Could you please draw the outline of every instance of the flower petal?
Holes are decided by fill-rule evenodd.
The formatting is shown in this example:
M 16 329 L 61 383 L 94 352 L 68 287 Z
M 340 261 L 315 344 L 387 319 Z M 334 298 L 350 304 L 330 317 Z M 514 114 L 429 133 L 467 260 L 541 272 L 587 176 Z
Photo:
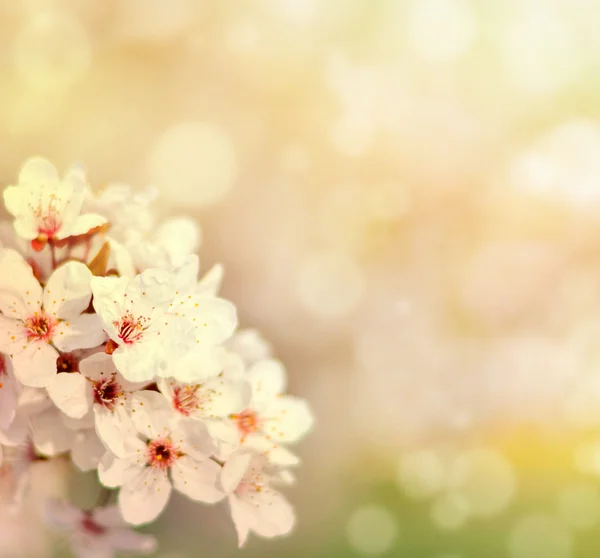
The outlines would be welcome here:
M 56 363 L 58 356 L 57 351 L 51 345 L 44 343 L 31 343 L 24 350 L 12 356 L 12 362 L 16 376 L 25 386 L 36 387 L 47 387 L 53 380 L 57 371 Z
M 119 493 L 118 502 L 124 518 L 129 524 L 140 525 L 151 522 L 159 516 L 165 507 L 170 497 L 172 486 L 165 471 L 158 471 L 152 468 L 140 469 L 137 476 L 122 487 Z
M 252 406 L 255 407 L 265 402 L 271 400 L 279 394 L 284 392 L 286 388 L 286 372 L 284 366 L 280 361 L 273 359 L 268 359 L 259 362 L 252 366 L 248 371 L 246 376 L 252 387 L 253 397 Z
M 0 276 L 0 311 L 8 317 L 17 317 L 23 319 L 41 308 L 42 288 L 35 276 L 31 267 L 18 252 L 12 249 L 6 248 L 0 251 L 0 268 L 2 272 Z
M 230 456 L 225 463 L 222 469 L 220 479 L 221 484 L 226 493 L 233 493 L 245 475 L 252 460 L 253 455 L 249 452 L 237 452 Z
M 176 417 L 168 402 L 163 395 L 157 392 L 147 390 L 134 393 L 132 400 L 132 416 L 133 422 L 139 433 L 150 439 L 154 439 L 170 434 Z
M 303 399 L 294 396 L 286 395 L 274 398 L 264 411 L 265 421 L 262 429 L 272 440 L 290 443 L 298 441 L 310 431 L 314 424 L 314 417 L 308 403 Z
M 137 434 L 135 427 L 130 414 L 130 406 L 123 404 L 117 404 L 114 410 L 112 411 L 99 405 L 94 405 L 95 425 L 96 431 L 107 447 L 117 455 L 122 457 L 128 454 L 128 440 Z
M 78 215 L 68 228 L 63 232 L 61 231 L 59 238 L 65 238 L 69 236 L 75 236 L 84 235 L 91 230 L 104 224 L 107 222 L 106 218 L 101 215 L 92 213 L 82 215 Z
M 82 418 L 88 411 L 92 403 L 92 393 L 91 386 L 83 375 L 79 373 L 60 373 L 55 375 L 53 380 L 47 388 L 48 394 L 57 407 L 68 416 L 77 419 Z
M 73 320 L 88 308 L 91 298 L 91 288 L 90 284 L 92 275 L 88 267 L 82 263 L 71 261 L 62 265 L 53 272 L 48 281 L 43 293 L 43 301 L 44 309 L 55 317 L 64 320 Z
M 71 458 L 75 466 L 84 472 L 90 471 L 98 468 L 99 463 L 106 451 L 106 448 L 93 429 L 88 429 L 77 432 L 74 442 L 71 448 Z
M 172 481 L 175 489 L 184 494 L 193 500 L 208 503 L 215 503 L 225 498 L 225 494 L 218 485 L 218 480 L 221 468 L 218 464 L 211 460 L 205 460 L 201 462 L 196 461 L 191 457 L 186 455 L 177 459 L 171 470 Z
M 82 314 L 69 322 L 63 321 L 58 323 L 53 336 L 53 341 L 57 348 L 64 352 L 70 352 L 79 349 L 94 348 L 102 344 L 106 339 L 106 335 L 102 327 L 102 323 L 98 315 L 94 314 Z
M 80 373 L 92 381 L 96 381 L 110 377 L 115 370 L 115 367 L 112 360 L 112 357 L 104 352 L 100 352 L 80 361 L 79 368 Z

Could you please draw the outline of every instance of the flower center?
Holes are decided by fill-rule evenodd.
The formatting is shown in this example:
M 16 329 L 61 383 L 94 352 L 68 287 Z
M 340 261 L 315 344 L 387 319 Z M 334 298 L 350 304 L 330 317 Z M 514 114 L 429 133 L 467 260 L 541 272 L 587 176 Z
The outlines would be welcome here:
M 71 353 L 64 353 L 60 354 L 57 360 L 57 371 L 66 373 L 77 372 L 79 371 L 79 362 L 78 358 Z
M 184 456 L 173 444 L 169 439 L 157 439 L 149 441 L 147 451 L 148 465 L 152 467 L 164 470 L 170 468 L 179 457 Z
M 199 386 L 176 386 L 173 391 L 173 406 L 175 410 L 184 416 L 190 416 L 199 406 L 199 399 L 197 395 L 197 390 Z
M 42 202 L 42 199 L 34 212 L 36 219 L 39 236 L 47 240 L 52 239 L 62 226 L 62 222 L 58 206 L 60 201 L 56 195 L 52 194 L 46 202 Z
M 58 323 L 58 321 L 45 313 L 46 312 L 36 312 L 35 314 L 27 318 L 24 323 L 25 324 L 26 334 L 29 341 L 43 341 L 50 342 L 52 339 L 52 335 L 55 328 Z
M 5 377 L 8 373 L 8 369 L 6 361 L 6 357 L 7 358 L 4 354 L 0 353 L 0 387 L 1 389 L 4 385 Z
M 257 431 L 260 425 L 256 412 L 251 410 L 247 409 L 238 414 L 231 415 L 231 417 L 237 424 L 239 430 L 244 436 Z
M 123 394 L 120 384 L 115 379 L 115 374 L 108 379 L 98 381 L 94 383 L 94 401 L 95 403 L 104 407 L 111 411 L 114 409 L 117 401 Z
M 261 492 L 267 487 L 267 480 L 263 474 L 259 470 L 252 469 L 245 475 L 235 491 L 236 495 L 243 497 L 243 496 L 253 492 Z
M 113 324 L 117 330 L 117 335 L 123 344 L 130 345 L 141 339 L 146 328 L 146 318 L 142 317 L 136 318 L 130 313 L 127 313 L 119 320 L 113 322 Z
M 95 521 L 94 520 L 89 512 L 87 512 L 81 521 L 81 527 L 86 533 L 97 536 L 105 533 L 106 529 Z

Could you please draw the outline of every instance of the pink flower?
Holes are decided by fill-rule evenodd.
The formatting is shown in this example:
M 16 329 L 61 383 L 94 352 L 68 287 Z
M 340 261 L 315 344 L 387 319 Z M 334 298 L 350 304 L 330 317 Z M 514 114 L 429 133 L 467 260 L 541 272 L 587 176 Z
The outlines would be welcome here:
M 45 515 L 46 523 L 58 531 L 66 534 L 71 548 L 75 556 L 79 558 L 113 558 L 117 552 L 125 551 L 145 555 L 152 553 L 156 548 L 156 540 L 151 536 L 138 533 L 130 529 L 120 514 L 117 506 L 100 507 L 89 510 L 83 510 L 67 502 L 56 500 L 49 500 L 46 504 Z

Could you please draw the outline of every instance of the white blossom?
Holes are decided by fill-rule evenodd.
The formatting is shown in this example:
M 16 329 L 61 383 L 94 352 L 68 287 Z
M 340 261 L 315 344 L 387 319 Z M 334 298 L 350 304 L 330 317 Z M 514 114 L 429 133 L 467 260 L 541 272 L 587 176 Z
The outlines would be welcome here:
M 250 532 L 266 538 L 284 535 L 290 532 L 295 524 L 295 513 L 288 501 L 277 491 L 273 487 L 279 484 L 290 484 L 290 477 L 283 471 L 269 472 L 269 460 L 267 456 L 244 451 L 233 453 L 223 466 L 220 479 L 223 490 L 227 493 L 230 510 L 237 531 L 239 548 L 244 545 Z
M 104 328 L 116 348 L 112 354 L 116 367 L 126 379 L 135 382 L 149 381 L 164 371 L 171 361 L 189 352 L 195 344 L 196 334 L 192 322 L 184 317 L 171 312 L 173 301 L 177 295 L 170 272 L 163 270 L 147 270 L 133 278 L 97 277 L 92 278 L 93 306 L 103 322 Z
M 234 413 L 229 416 L 228 428 L 235 431 L 240 445 L 248 449 L 253 449 L 260 452 L 268 452 L 271 462 L 283 465 L 297 464 L 298 460 L 285 446 L 299 441 L 313 428 L 314 420 L 312 412 L 306 401 L 297 397 L 284 394 L 286 386 L 286 373 L 282 364 L 274 358 L 258 362 L 247 371 L 245 378 L 251 388 L 251 397 L 247 408 L 238 413 Z M 236 446 L 232 446 L 229 451 L 235 450 Z
M 133 392 L 146 385 L 129 382 L 117 371 L 112 358 L 104 352 L 100 352 L 81 360 L 78 365 L 79 373 L 59 373 L 47 390 L 55 405 L 69 417 L 79 420 L 91 411 L 94 415 L 93 424 L 99 436 L 112 451 L 119 454 L 123 452 L 124 441 L 135 431 L 131 415 L 131 397 Z
M 39 387 L 48 386 L 56 374 L 56 362 L 60 351 L 72 351 L 76 349 L 96 347 L 106 339 L 98 316 L 84 313 L 91 300 L 90 280 L 92 276 L 88 268 L 79 262 L 67 262 L 53 272 L 44 289 L 33 275 L 32 269 L 16 251 L 4 248 L 0 253 L 0 269 L 4 270 L 0 278 L 0 351 L 10 355 L 16 376 L 25 385 Z
M 134 394 L 133 417 L 139 436 L 128 441 L 128 453 L 119 458 L 109 451 L 103 458 L 98 469 L 100 481 L 107 487 L 121 487 L 118 502 L 124 518 L 129 524 L 140 525 L 153 521 L 162 512 L 170 497 L 172 488 L 197 501 L 211 503 L 221 500 L 225 496 L 218 486 L 220 466 L 209 458 L 214 448 L 208 432 L 200 421 L 178 420 L 163 396 L 157 392 L 145 391 Z
M 192 384 L 184 384 L 171 379 L 159 379 L 158 384 L 161 393 L 165 395 L 174 411 L 182 417 L 187 417 L 200 420 L 205 424 L 211 436 L 230 444 L 237 444 L 238 438 L 237 430 L 229 427 L 229 417 L 233 414 L 241 412 L 250 402 L 250 389 L 248 384 L 240 378 L 235 379 L 221 374 L 202 383 Z
M 4 191 L 5 208 L 15 217 L 14 226 L 19 236 L 27 240 L 36 241 L 41 249 L 48 241 L 59 240 L 67 237 L 86 234 L 92 229 L 105 223 L 106 219 L 100 215 L 92 213 L 80 215 L 86 182 L 83 170 L 77 166 L 71 167 L 61 181 L 55 167 L 48 161 L 39 157 L 28 159 L 21 169 L 17 185 L 7 187 Z

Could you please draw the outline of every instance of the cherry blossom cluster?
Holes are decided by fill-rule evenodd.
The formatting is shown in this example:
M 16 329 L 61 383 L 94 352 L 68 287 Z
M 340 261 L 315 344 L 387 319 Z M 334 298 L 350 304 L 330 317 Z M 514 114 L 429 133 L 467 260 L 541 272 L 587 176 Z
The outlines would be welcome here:
M 279 488 L 296 482 L 292 470 L 300 461 L 289 448 L 312 428 L 314 420 L 307 402 L 286 393 L 286 373 L 282 364 L 272 356 L 269 344 L 254 330 L 238 330 L 236 306 L 218 295 L 224 271 L 218 264 L 199 278 L 199 229 L 187 218 L 171 218 L 157 224 L 151 205 L 157 193 L 150 189 L 141 193 L 117 183 L 96 190 L 88 184 L 83 168 L 72 166 L 62 178 L 50 161 L 37 157 L 25 161 L 16 184 L 3 189 L 4 205 L 12 218 L 0 223 L 0 440 L 4 467 L 13 476 L 15 510 L 27 493 L 29 468 L 38 460 L 68 457 L 79 471 L 97 471 L 103 497 L 96 508 L 82 509 L 64 500 L 47 502 L 47 523 L 66 535 L 76 557 L 111 556 L 122 550 L 147 555 L 155 550 L 155 539 L 131 528 L 152 522 L 164 511 L 173 490 L 205 505 L 226 501 L 242 547 L 251 531 L 262 538 L 288 534 L 295 524 L 295 514 Z

